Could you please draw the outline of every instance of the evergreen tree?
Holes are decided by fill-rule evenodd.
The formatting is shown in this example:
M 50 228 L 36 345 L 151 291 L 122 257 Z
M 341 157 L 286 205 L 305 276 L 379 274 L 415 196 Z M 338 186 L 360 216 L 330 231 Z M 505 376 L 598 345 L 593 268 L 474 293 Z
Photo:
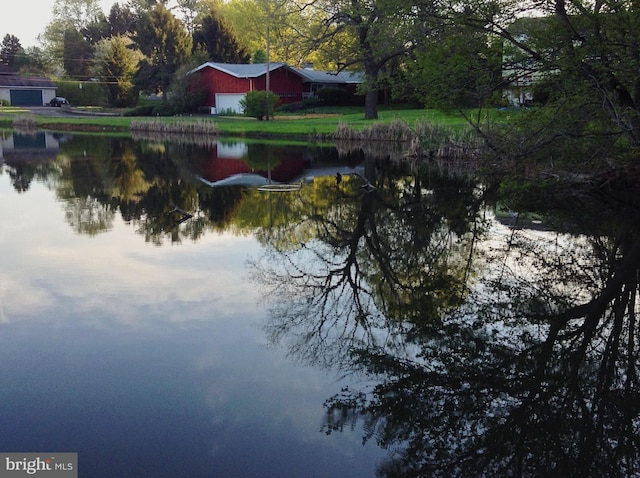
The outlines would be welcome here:
M 64 68 L 68 76 L 74 79 L 82 80 L 89 78 L 89 70 L 93 62 L 93 48 L 85 38 L 81 32 L 70 28 L 64 32 L 63 61 Z
M 193 45 L 194 49 L 201 48 L 206 52 L 210 61 L 229 63 L 248 63 L 251 57 L 244 48 L 240 46 L 230 26 L 223 21 L 217 16 L 212 13 L 202 18 L 200 27 L 193 32 Z
M 20 60 L 20 56 L 24 54 L 24 50 L 20 43 L 19 39 L 15 36 L 10 34 L 6 34 L 2 42 L 0 49 L 0 63 L 13 68 Z
M 138 26 L 134 39 L 139 49 L 147 58 L 140 63 L 140 67 L 135 79 L 136 86 L 139 90 L 161 92 L 164 100 L 173 78 L 175 72 L 188 57 L 192 49 L 192 40 L 179 20 L 161 4 L 157 4 L 149 13 L 143 15 L 138 22 Z
M 133 79 L 142 55 L 138 50 L 129 48 L 133 40 L 123 35 L 117 35 L 103 40 L 96 45 L 95 66 L 91 73 L 103 79 L 106 85 L 107 99 L 109 105 L 117 107 L 135 106 L 135 96 Z
M 109 33 L 107 37 L 129 34 L 133 33 L 135 30 L 135 23 L 136 21 L 134 13 L 130 8 L 121 6 L 116 2 L 111 8 L 107 18 L 109 29 Z
M 264 50 L 260 49 L 256 50 L 252 57 L 251 62 L 251 63 L 255 64 L 264 63 L 266 62 L 266 53 Z

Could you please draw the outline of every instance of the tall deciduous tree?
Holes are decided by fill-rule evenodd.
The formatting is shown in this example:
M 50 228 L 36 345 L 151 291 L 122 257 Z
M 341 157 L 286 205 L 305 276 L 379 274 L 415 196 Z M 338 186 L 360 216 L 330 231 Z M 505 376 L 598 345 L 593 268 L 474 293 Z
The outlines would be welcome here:
M 56 0 L 52 9 L 53 19 L 46 27 L 40 38 L 50 56 L 66 68 L 73 63 L 77 64 L 71 70 L 70 74 L 74 75 L 78 74 L 76 66 L 93 56 L 92 47 L 89 42 L 84 41 L 84 47 L 80 49 L 82 43 L 76 34 L 85 31 L 90 24 L 99 22 L 104 15 L 100 7 L 99 0 Z
M 192 47 L 192 39 L 185 29 L 183 24 L 169 11 L 162 4 L 158 4 L 148 13 L 142 16 L 138 22 L 138 27 L 134 39 L 139 49 L 147 58 L 140 63 L 140 69 L 135 80 L 138 87 L 145 91 L 158 91 L 162 93 L 164 101 L 175 72 L 190 54 Z
M 198 7 L 201 2 L 198 0 L 177 0 L 177 9 L 180 13 L 180 17 L 189 33 L 193 34 L 195 27 L 195 19 L 198 13 Z
M 165 7 L 167 7 L 168 0 L 128 0 L 127 7 L 137 15 L 141 15 L 150 12 L 157 5 L 162 5 Z
M 98 0 L 56 0 L 53 6 L 52 10 L 54 21 L 59 21 L 79 31 L 86 27 L 93 22 L 103 14 Z
M 269 58 L 273 61 L 283 61 L 295 65 L 299 65 L 307 60 L 310 50 L 308 35 L 309 15 L 312 10 L 304 9 L 300 0 L 233 0 L 223 4 L 220 9 L 222 16 L 231 23 L 235 32 L 243 32 L 239 40 L 252 56 L 260 50 L 266 51 L 268 42 Z
M 45 51 L 40 48 L 35 46 L 25 48 L 24 56 L 20 57 L 18 68 L 20 72 L 26 75 L 40 76 L 45 75 L 52 75 L 53 66 L 50 58 Z
M 403 56 L 412 48 L 419 33 L 417 20 L 420 9 L 411 3 L 391 0 L 319 0 L 311 3 L 324 18 L 322 31 L 316 33 L 320 48 L 342 43 L 350 38 L 356 39 L 351 49 L 342 48 L 332 50 L 339 68 L 360 69 L 365 72 L 365 119 L 377 119 L 378 90 L 382 80 L 385 66 Z

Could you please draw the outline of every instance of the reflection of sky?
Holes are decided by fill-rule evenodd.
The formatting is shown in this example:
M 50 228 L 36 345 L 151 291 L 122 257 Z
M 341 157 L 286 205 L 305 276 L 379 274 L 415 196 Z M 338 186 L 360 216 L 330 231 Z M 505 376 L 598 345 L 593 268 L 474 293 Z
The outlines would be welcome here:
M 284 359 L 279 351 L 266 349 L 259 323 L 266 318 L 254 286 L 247 282 L 246 259 L 260 253 L 253 239 L 209 234 L 196 243 L 158 247 L 149 244 L 130 226 L 116 220 L 113 230 L 93 237 L 76 235 L 65 221 L 63 207 L 52 199 L 53 193 L 34 182 L 27 193 L 15 194 L 6 174 L 0 176 L 0 252 L 2 256 L 0 275 L 0 451 L 78 451 L 81 476 L 212 476 L 371 476 L 382 455 L 370 446 L 362 447 L 359 432 L 325 436 L 320 430 L 324 402 L 342 386 L 320 370 L 298 367 Z

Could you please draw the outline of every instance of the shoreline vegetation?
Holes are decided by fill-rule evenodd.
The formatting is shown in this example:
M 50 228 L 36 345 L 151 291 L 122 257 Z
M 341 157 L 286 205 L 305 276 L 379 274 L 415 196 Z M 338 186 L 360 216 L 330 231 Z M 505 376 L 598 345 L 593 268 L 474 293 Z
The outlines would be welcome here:
M 606 161 L 596 169 L 592 163 L 585 165 L 547 161 L 527 160 L 496 153 L 477 132 L 468 118 L 491 128 L 512 125 L 524 111 L 517 109 L 495 109 L 469 112 L 449 113 L 427 109 L 380 109 L 378 120 L 365 120 L 363 112 L 350 108 L 293 115 L 276 115 L 273 120 L 264 121 L 238 116 L 208 116 L 141 117 L 125 116 L 120 112 L 76 108 L 68 109 L 35 108 L 30 111 L 23 108 L 0 107 L 0 127 L 30 134 L 38 130 L 66 132 L 130 135 L 135 139 L 151 141 L 167 141 L 208 146 L 223 138 L 244 138 L 250 140 L 335 144 L 341 152 L 361 151 L 373 157 L 409 161 L 414 167 L 426 162 L 447 163 L 448 167 L 469 172 L 483 170 L 484 174 L 494 177 L 511 177 L 519 183 L 537 182 L 581 189 L 610 189 L 614 187 L 628 187 L 629 180 L 640 177 L 640 169 L 623 161 Z
M 188 116 L 147 118 L 143 117 L 128 117 L 113 113 L 78 109 L 69 109 L 65 111 L 53 111 L 37 109 L 32 112 L 17 108 L 6 108 L 0 108 L 0 125 L 26 132 L 41 129 L 57 131 L 114 133 L 131 134 L 135 139 L 156 140 L 167 140 L 205 145 L 211 144 L 221 137 L 243 137 L 257 139 L 291 140 L 313 142 L 332 142 L 342 144 L 341 149 L 366 145 L 374 153 L 389 154 L 394 157 L 442 159 L 463 158 L 470 160 L 477 159 L 481 145 L 474 131 L 462 115 L 426 109 L 397 109 L 381 110 L 379 120 L 365 120 L 362 112 L 351 109 L 295 115 L 280 115 L 269 121 L 260 121 L 247 117 Z

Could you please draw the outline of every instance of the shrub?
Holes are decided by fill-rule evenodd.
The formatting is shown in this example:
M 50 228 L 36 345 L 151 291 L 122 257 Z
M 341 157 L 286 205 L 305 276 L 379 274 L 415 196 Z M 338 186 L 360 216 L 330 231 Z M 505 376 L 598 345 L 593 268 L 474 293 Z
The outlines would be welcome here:
M 317 95 L 323 105 L 330 106 L 341 106 L 346 105 L 348 101 L 346 92 L 342 89 L 333 87 L 325 87 L 327 88 L 322 88 L 317 91 Z
M 292 103 L 284 104 L 278 107 L 277 110 L 285 112 L 295 112 L 314 108 L 322 105 L 322 101 L 316 96 L 313 96 L 306 98 L 300 102 L 296 102 Z
M 149 105 L 145 105 L 139 106 L 128 111 L 124 113 L 124 116 L 152 116 L 155 105 L 151 104 Z
M 152 114 L 154 116 L 172 116 L 181 112 L 176 109 L 176 106 L 172 102 L 168 101 L 161 101 L 153 107 Z
M 299 102 L 289 103 L 280 105 L 277 109 L 279 111 L 291 113 L 301 111 L 305 109 L 306 109 L 305 103 L 301 101 Z
M 92 81 L 87 81 L 59 80 L 55 82 L 56 88 L 56 95 L 64 97 L 73 105 L 84 106 L 104 106 L 108 103 L 106 91 L 103 84 Z
M 180 113 L 176 109 L 174 105 L 169 102 L 163 102 L 155 102 L 152 104 L 139 106 L 128 111 L 124 113 L 124 116 L 173 116 Z
M 240 104 L 244 111 L 245 115 L 257 118 L 258 120 L 262 120 L 265 116 L 272 117 L 275 105 L 280 99 L 278 95 L 272 92 L 268 92 L 268 97 L 264 90 L 249 91 L 244 98 L 240 100 Z

